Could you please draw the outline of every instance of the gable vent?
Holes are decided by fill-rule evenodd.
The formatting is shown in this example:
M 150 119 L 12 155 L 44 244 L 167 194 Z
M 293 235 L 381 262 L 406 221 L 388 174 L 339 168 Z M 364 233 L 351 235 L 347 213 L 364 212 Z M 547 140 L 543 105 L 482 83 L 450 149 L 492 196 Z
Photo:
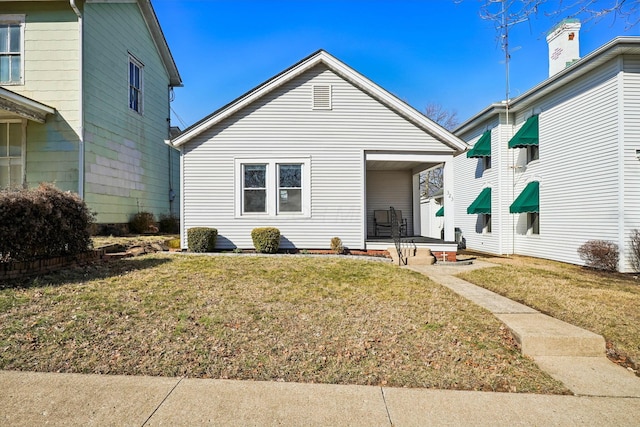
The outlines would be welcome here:
M 331 85 L 313 85 L 312 109 L 332 109 L 331 98 Z

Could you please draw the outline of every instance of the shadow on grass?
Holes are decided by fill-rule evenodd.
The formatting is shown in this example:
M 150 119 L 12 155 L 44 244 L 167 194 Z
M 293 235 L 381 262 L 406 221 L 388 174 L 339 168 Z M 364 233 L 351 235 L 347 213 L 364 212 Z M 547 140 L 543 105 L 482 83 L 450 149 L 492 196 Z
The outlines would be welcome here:
M 0 290 L 12 288 L 17 289 L 52 286 L 59 286 L 73 284 L 80 284 L 85 282 L 123 275 L 133 271 L 137 271 L 156 267 L 171 261 L 172 257 L 153 257 L 141 256 L 143 257 L 128 258 L 112 261 L 98 261 L 89 265 L 71 267 L 47 274 L 18 279 L 0 281 Z

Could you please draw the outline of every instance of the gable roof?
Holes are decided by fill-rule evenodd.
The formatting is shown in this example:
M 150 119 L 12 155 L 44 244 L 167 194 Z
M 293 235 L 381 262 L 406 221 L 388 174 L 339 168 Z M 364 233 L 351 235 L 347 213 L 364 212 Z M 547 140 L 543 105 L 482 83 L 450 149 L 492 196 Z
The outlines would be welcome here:
M 150 0 L 87 0 L 87 3 L 137 3 L 139 7 L 148 29 L 166 70 L 169 76 L 170 86 L 175 87 L 182 87 L 183 83 L 176 65 L 167 43 Z M 41 0 L 21 0 L 24 1 L 43 1 Z M 70 0 L 66 0 L 68 4 Z
M 178 147 L 249 105 L 258 99 L 317 65 L 322 64 L 338 75 L 343 78 L 415 125 L 456 151 L 463 151 L 468 147 L 466 143 L 409 105 L 334 57 L 324 50 L 319 50 L 280 73 L 186 129 L 182 134 L 170 141 L 171 145 Z
M 183 83 L 165 37 L 158 20 L 150 0 L 137 0 L 138 6 L 139 6 L 150 33 L 163 62 L 169 76 L 170 86 L 175 87 L 182 87 Z
M 545 80 L 523 94 L 511 100 L 509 104 L 509 112 L 515 113 L 527 109 L 542 97 L 577 79 L 601 65 L 620 55 L 627 54 L 640 55 L 640 37 L 634 36 L 624 36 L 615 38 L 576 62 L 564 70 Z M 501 102 L 490 105 L 457 127 L 453 132 L 457 135 L 467 132 L 484 121 L 498 114 L 506 111 L 506 102 Z

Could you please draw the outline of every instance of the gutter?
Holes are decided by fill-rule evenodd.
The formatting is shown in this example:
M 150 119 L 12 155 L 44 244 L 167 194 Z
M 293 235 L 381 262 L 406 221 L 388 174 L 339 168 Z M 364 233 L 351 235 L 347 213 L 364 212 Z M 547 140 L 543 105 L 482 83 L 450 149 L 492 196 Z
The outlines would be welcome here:
M 79 115 L 79 123 L 78 134 L 79 138 L 78 155 L 78 194 L 81 199 L 84 199 L 84 188 L 85 170 L 84 166 L 85 154 L 85 146 L 84 141 L 85 137 L 84 132 L 84 105 L 83 82 L 83 77 L 84 73 L 83 66 L 84 59 L 83 50 L 83 19 L 82 14 L 77 5 L 75 0 L 70 0 L 70 6 L 78 17 L 78 30 L 79 34 L 78 38 L 79 42 L 79 105 L 78 109 Z

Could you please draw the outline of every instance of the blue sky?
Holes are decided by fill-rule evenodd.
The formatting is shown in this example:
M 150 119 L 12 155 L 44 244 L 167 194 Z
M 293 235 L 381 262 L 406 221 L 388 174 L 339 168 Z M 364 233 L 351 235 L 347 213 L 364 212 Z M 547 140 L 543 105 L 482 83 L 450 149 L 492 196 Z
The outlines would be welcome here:
M 176 88 L 172 107 L 183 123 L 172 113 L 172 124 L 185 128 L 317 50 L 324 49 L 422 112 L 428 103 L 437 103 L 449 110 L 456 110 L 460 123 L 490 104 L 505 98 L 505 65 L 494 24 L 479 17 L 480 0 L 455 1 L 451 0 L 209 0 L 153 0 L 154 7 L 184 82 L 184 88 Z M 559 20 L 540 12 L 536 17 L 511 28 L 509 37 L 512 50 L 510 66 L 511 96 L 515 97 L 548 77 L 548 52 L 544 34 Z M 625 31 L 624 23 L 608 17 L 601 21 L 584 23 L 580 35 L 582 57 L 619 35 L 639 35 L 638 27 Z

